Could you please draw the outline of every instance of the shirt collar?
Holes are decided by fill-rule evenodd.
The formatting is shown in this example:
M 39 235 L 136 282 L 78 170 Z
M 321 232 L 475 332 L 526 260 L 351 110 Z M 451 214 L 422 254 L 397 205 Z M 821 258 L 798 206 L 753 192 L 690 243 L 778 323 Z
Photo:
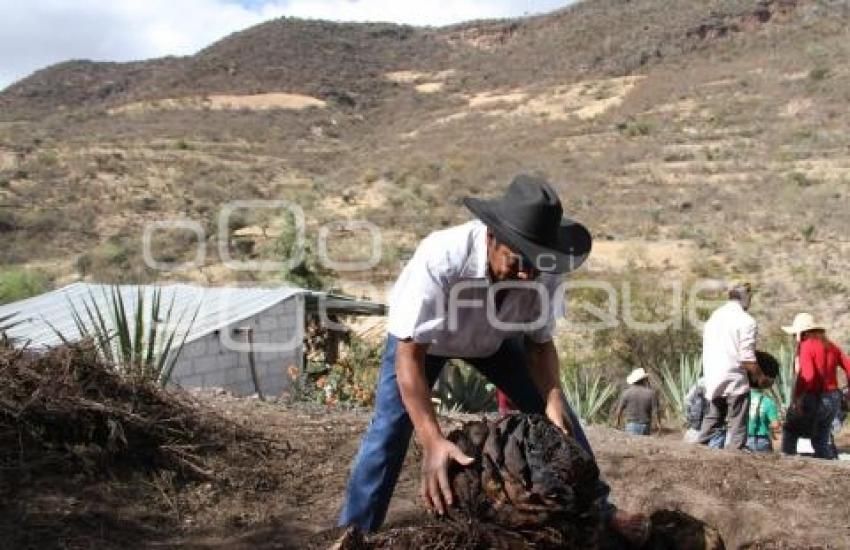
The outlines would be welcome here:
M 470 251 L 463 269 L 463 276 L 472 279 L 485 279 L 489 280 L 486 236 L 487 232 L 486 225 L 476 219 L 471 225 L 471 234 L 469 239 Z
M 729 300 L 728 302 L 729 306 L 731 309 L 735 309 L 736 311 L 745 312 L 742 305 L 741 304 L 738 300 Z

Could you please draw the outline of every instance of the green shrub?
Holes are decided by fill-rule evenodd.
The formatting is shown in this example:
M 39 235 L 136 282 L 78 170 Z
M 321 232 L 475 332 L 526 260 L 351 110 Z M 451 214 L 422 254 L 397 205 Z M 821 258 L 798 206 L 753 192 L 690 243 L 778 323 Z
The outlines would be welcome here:
M 813 242 L 815 230 L 815 225 L 810 224 L 801 229 L 801 234 L 804 242 L 809 243 Z
M 19 216 L 20 226 L 30 231 L 41 233 L 49 233 L 53 231 L 60 231 L 67 228 L 68 220 L 64 217 L 54 210 L 32 210 L 26 212 Z
M 801 187 L 807 187 L 812 186 L 814 182 L 808 178 L 806 174 L 799 172 L 791 172 L 788 177 L 791 182 Z
M 289 375 L 292 382 L 292 397 L 298 400 L 315 402 L 327 405 L 343 404 L 365 406 L 373 405 L 383 349 L 383 345 L 376 345 L 352 334 L 348 340 L 347 351 L 340 356 L 336 363 L 312 362 L 306 366 L 306 372 L 302 373 L 295 367 L 290 367 Z
M 44 273 L 34 270 L 18 268 L 12 268 L 0 272 L 0 304 L 4 304 L 28 298 L 42 293 L 50 289 L 51 284 L 49 279 Z
M 75 261 L 75 268 L 80 275 L 89 277 L 100 282 L 115 283 L 139 283 L 149 280 L 154 273 L 145 267 L 141 255 L 141 243 L 129 241 L 121 237 L 114 237 L 103 243 L 96 246 L 87 252 L 77 257 Z M 156 258 L 162 261 L 166 261 L 161 258 Z
M 613 364 L 624 366 L 624 371 L 640 367 L 648 371 L 655 371 L 663 365 L 677 362 L 682 354 L 692 354 L 701 351 L 701 334 L 689 322 L 685 321 L 679 326 L 672 325 L 659 332 L 628 327 L 623 322 L 614 328 L 599 334 L 595 346 L 597 350 L 602 350 Z
M 99 249 L 99 253 L 102 260 L 109 266 L 122 266 L 127 264 L 130 258 L 130 252 L 126 245 L 121 243 L 109 242 Z
M 87 276 L 91 271 L 94 262 L 91 254 L 85 253 L 77 257 L 74 262 L 75 269 L 79 275 L 83 277 Z
M 296 286 L 311 289 L 320 289 L 324 287 L 328 272 L 321 264 L 312 248 L 308 243 L 304 243 L 302 261 L 290 268 L 284 268 L 280 274 L 282 279 Z M 273 261 L 284 261 L 298 254 L 297 231 L 292 216 L 284 216 L 280 235 L 275 242 L 271 251 L 274 257 Z
M 4 233 L 13 231 L 17 229 L 19 225 L 19 221 L 16 214 L 8 209 L 0 208 L 0 233 Z
M 617 124 L 617 129 L 624 135 L 628 137 L 637 137 L 648 136 L 651 132 L 652 128 L 650 124 L 644 121 L 629 120 Z
M 823 67 L 816 67 L 811 70 L 808 75 L 811 80 L 816 81 L 821 81 L 827 78 L 830 74 L 830 69 Z

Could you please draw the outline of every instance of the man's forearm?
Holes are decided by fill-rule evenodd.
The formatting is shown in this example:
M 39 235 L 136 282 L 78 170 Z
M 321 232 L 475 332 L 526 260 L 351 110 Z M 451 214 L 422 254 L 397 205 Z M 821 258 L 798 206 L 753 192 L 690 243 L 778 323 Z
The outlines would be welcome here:
M 540 344 L 530 341 L 527 344 L 527 352 L 529 356 L 530 373 L 537 388 L 544 400 L 548 400 L 553 391 L 562 392 L 559 374 L 559 364 L 556 349 L 551 341 L 546 343 Z
M 403 403 L 410 417 L 417 435 L 422 444 L 427 445 L 430 441 L 443 437 L 436 417 L 431 399 L 431 390 L 424 372 L 424 348 L 414 343 L 406 342 L 400 342 L 396 357 L 396 371 L 399 388 Z
M 569 434 L 574 434 L 574 427 L 567 402 L 560 381 L 558 360 L 554 345 L 551 341 L 543 344 L 535 343 L 529 339 L 526 343 L 527 348 L 529 371 L 533 381 L 541 396 L 545 406 L 544 413 L 558 428 Z
M 775 442 L 781 441 L 782 429 L 781 424 L 777 421 L 771 423 L 769 432 L 771 439 Z

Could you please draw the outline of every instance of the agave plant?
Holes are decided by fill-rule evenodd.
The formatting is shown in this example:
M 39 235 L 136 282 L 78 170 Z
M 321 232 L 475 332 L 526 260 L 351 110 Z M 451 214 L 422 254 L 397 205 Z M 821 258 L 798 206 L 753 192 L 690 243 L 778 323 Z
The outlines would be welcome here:
M 608 411 L 610 403 L 615 396 L 616 386 L 608 383 L 600 374 L 574 364 L 563 366 L 560 375 L 561 384 L 567 399 L 576 415 L 581 418 L 584 422 L 589 423 L 604 421 L 603 415 Z
M 776 355 L 780 365 L 780 371 L 777 383 L 773 386 L 773 391 L 781 404 L 783 409 L 787 409 L 790 404 L 796 378 L 794 372 L 795 356 L 788 347 L 782 345 Z
M 485 412 L 495 410 L 494 386 L 473 368 L 467 365 L 453 362 L 449 362 L 444 369 L 437 385 L 435 398 L 439 403 L 438 408 L 442 411 L 446 411 L 470 413 Z
M 187 321 L 189 312 L 186 308 L 177 316 L 174 309 L 174 295 L 165 306 L 160 287 L 155 288 L 147 302 L 144 289 L 138 286 L 134 303 L 126 305 L 118 285 L 103 290 L 103 301 L 99 304 L 90 290 L 88 299 L 83 298 L 81 307 L 69 301 L 74 322 L 81 337 L 92 340 L 105 360 L 114 366 L 122 376 L 166 385 L 175 366 L 198 312 L 199 306 Z M 57 335 L 67 343 L 67 338 L 57 331 Z
M 685 401 L 687 393 L 697 383 L 702 371 L 702 357 L 698 354 L 681 354 L 678 369 L 671 368 L 667 363 L 663 364 L 660 373 L 662 385 L 662 392 L 668 407 L 668 413 L 679 421 L 684 422 L 686 418 L 686 405 Z

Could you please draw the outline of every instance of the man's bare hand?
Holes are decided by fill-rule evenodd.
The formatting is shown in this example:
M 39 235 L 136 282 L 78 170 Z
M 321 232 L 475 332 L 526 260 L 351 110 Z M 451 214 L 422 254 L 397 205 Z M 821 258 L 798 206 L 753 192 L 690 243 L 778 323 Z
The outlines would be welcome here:
M 465 466 L 470 464 L 475 460 L 464 454 L 455 444 L 444 438 L 439 438 L 428 444 L 423 444 L 423 451 L 421 481 L 421 496 L 427 507 L 440 515 L 444 515 L 452 504 L 453 498 L 448 476 L 448 467 L 451 461 L 455 461 Z
M 559 388 L 551 391 L 547 399 L 545 411 L 547 418 L 565 433 L 568 435 L 574 435 L 574 428 L 569 415 L 565 396 Z

